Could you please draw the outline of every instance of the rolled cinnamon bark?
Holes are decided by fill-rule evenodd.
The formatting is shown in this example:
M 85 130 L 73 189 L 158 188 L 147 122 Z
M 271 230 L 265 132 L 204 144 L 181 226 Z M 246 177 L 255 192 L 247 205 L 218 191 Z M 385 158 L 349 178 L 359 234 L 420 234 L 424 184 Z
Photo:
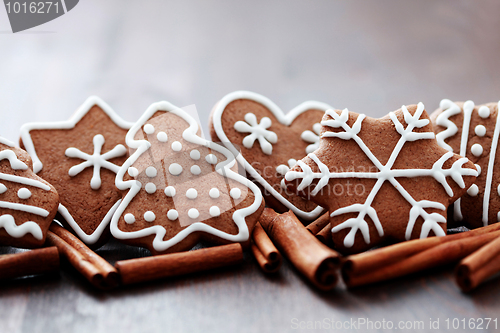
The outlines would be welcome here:
M 155 280 L 161 278 L 177 276 L 238 264 L 243 262 L 243 250 L 239 243 L 225 245 L 185 252 L 153 256 L 144 258 L 125 260 L 116 262 L 115 265 L 120 274 L 121 280 L 124 285 Z
M 328 224 L 318 233 L 315 235 L 318 240 L 322 243 L 330 247 L 333 246 L 332 235 L 332 229 L 330 225 L 331 224 Z
M 308 231 L 291 211 L 280 215 L 270 208 L 266 208 L 260 217 L 259 221 L 273 242 L 300 272 L 319 289 L 328 290 L 334 288 L 337 282 L 337 271 L 340 264 L 340 255 L 320 242 Z
M 16 278 L 30 275 L 34 275 L 58 271 L 59 267 L 59 254 L 56 247 L 49 247 L 45 248 L 42 248 L 19 253 L 2 255 L 0 257 L 0 279 L 4 280 Z
M 465 257 L 479 248 L 483 246 L 500 235 L 500 231 L 495 231 L 490 233 L 464 238 L 456 239 L 431 248 L 399 261 L 368 272 L 357 274 L 347 270 L 342 270 L 342 274 L 345 284 L 349 287 L 354 287 L 378 282 L 392 279 L 435 267 L 441 265 L 453 263 Z
M 316 235 L 326 227 L 330 223 L 330 219 L 329 212 L 326 212 L 326 213 L 319 217 L 318 219 L 306 226 L 306 229 L 310 231 L 313 235 Z
M 346 258 L 342 266 L 342 271 L 350 275 L 359 275 L 402 260 L 420 252 L 447 242 L 465 238 L 484 234 L 495 231 L 500 229 L 500 222 L 499 223 L 465 232 L 442 237 L 431 237 L 423 239 L 417 239 L 404 242 L 378 249 L 350 256 Z
M 462 260 L 457 267 L 456 272 L 455 270 L 456 281 L 463 292 L 468 292 L 474 289 L 484 281 L 500 271 L 500 237 L 498 237 Z
M 260 224 L 261 223 L 257 223 L 254 228 L 252 234 L 252 240 L 251 249 L 253 254 L 262 270 L 267 273 L 270 273 L 278 271 L 281 265 L 282 259 L 281 255 L 272 242 Z
M 116 269 L 104 259 L 98 255 L 88 247 L 79 239 L 70 232 L 53 222 L 50 227 L 50 231 L 51 231 L 62 239 L 72 247 L 83 255 L 84 258 L 95 266 L 99 271 L 103 278 L 103 282 L 107 288 L 111 288 L 117 286 L 120 280 Z

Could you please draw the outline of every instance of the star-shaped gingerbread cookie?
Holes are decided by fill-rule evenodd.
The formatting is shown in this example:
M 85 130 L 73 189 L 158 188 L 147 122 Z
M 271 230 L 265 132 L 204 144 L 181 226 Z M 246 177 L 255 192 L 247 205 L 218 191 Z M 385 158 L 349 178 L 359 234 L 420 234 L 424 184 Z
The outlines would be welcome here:
M 129 155 L 125 143 L 125 136 L 132 123 L 126 122 L 120 117 L 100 98 L 94 96 L 87 99 L 71 118 L 67 121 L 44 123 L 29 123 L 22 126 L 21 131 L 21 146 L 25 148 L 32 157 L 35 173 L 55 186 L 60 196 L 61 203 L 57 212 L 62 215 L 65 226 L 70 228 L 83 241 L 89 245 L 99 246 L 109 234 L 109 221 L 121 198 L 121 192 L 116 188 L 115 183 L 116 172 Z
M 446 150 L 438 145 L 423 103 L 402 108 L 379 119 L 370 118 L 347 110 L 327 110 L 323 118 L 320 144 L 319 149 L 298 162 L 296 166 L 285 175 L 286 185 L 301 195 L 329 209 L 334 246 L 342 252 L 356 253 L 387 242 L 396 242 L 433 235 L 441 236 L 446 234 L 447 208 L 469 188 L 477 175 L 474 164 L 467 159 Z
M 251 231 L 263 209 L 264 205 L 261 192 L 255 184 L 237 173 L 237 166 L 234 156 L 226 148 L 208 141 L 199 136 L 199 125 L 187 112 L 166 102 L 152 104 L 127 133 L 126 140 L 128 146 L 135 151 L 122 166 L 117 174 L 116 183 L 119 188 L 127 191 L 113 216 L 110 227 L 114 237 L 128 244 L 145 247 L 155 254 L 188 250 L 202 239 L 218 243 L 239 242 L 247 242 Z

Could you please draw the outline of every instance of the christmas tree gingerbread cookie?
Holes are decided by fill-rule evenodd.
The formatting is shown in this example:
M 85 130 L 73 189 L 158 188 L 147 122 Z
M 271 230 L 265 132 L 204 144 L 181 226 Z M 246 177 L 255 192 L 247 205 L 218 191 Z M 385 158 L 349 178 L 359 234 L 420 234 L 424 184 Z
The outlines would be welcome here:
M 59 202 L 59 198 L 57 192 L 53 186 L 35 174 L 32 169 L 32 161 L 26 151 L 14 147 L 12 142 L 0 137 L 0 245 L 6 245 L 23 248 L 35 248 L 43 245 L 51 222 L 56 214 Z
M 447 208 L 471 186 L 477 175 L 474 164 L 467 159 L 446 150 L 438 145 L 423 103 L 399 109 L 380 119 L 374 119 L 346 110 L 328 110 L 323 118 L 320 144 L 319 149 L 298 162 L 296 166 L 285 175 L 286 185 L 298 193 L 329 209 L 333 243 L 336 248 L 345 253 L 356 253 L 387 242 L 396 242 L 435 235 L 441 236 L 446 234 Z
M 243 166 L 248 175 L 257 182 L 266 198 L 266 204 L 279 212 L 284 212 L 291 210 L 301 219 L 305 221 L 313 221 L 323 212 L 323 208 L 286 190 L 282 186 L 284 174 L 300 159 L 317 148 L 319 141 L 320 122 L 325 110 L 332 107 L 321 102 L 309 101 L 301 104 L 285 115 L 279 107 L 266 97 L 252 92 L 244 91 L 237 91 L 227 95 L 218 102 L 212 111 L 210 128 L 212 140 L 221 142 L 235 155 L 239 164 Z
M 125 135 L 132 124 L 123 120 L 103 101 L 99 98 L 94 96 L 87 99 L 84 103 L 68 121 L 45 123 L 29 123 L 22 126 L 21 131 L 21 146 L 25 148 L 32 158 L 35 172 L 55 186 L 60 196 L 61 203 L 58 210 L 63 218 L 63 223 L 88 245 L 98 246 L 104 242 L 109 234 L 109 221 L 121 198 L 121 192 L 116 188 L 115 183 L 116 172 L 129 155 L 128 150 L 125 146 Z
M 236 162 L 230 151 L 223 147 L 207 141 L 199 136 L 199 127 L 195 120 L 184 111 L 167 102 L 161 102 L 151 105 L 125 136 L 127 145 L 135 151 L 121 167 L 117 175 L 116 183 L 119 188 L 127 191 L 113 216 L 110 227 L 114 237 L 128 244 L 145 247 L 155 254 L 188 250 L 202 239 L 217 243 L 240 242 L 248 241 L 250 233 L 264 207 L 262 195 L 257 186 L 247 179 L 237 173 Z
M 440 107 L 431 115 L 438 144 L 449 151 L 465 156 L 475 163 L 479 173 L 477 180 L 467 191 L 465 195 L 454 203 L 453 209 L 450 213 L 454 224 L 474 228 L 485 226 L 500 221 L 500 160 L 500 153 L 497 152 L 500 135 L 500 122 L 499 103 L 490 103 L 476 106 L 473 101 L 458 102 L 445 99 L 440 102 Z

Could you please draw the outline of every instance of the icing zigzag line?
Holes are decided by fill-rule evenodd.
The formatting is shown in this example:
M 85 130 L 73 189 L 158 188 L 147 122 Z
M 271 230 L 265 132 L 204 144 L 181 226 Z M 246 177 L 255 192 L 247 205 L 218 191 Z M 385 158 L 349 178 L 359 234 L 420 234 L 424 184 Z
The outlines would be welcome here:
M 448 99 L 443 99 L 440 103 L 440 107 L 443 111 L 436 119 L 436 124 L 446 128 L 445 130 L 441 132 L 436 135 L 436 139 L 439 145 L 449 151 L 453 151 L 453 148 L 444 141 L 446 139 L 453 136 L 458 133 L 458 128 L 449 118 L 460 113 L 461 113 L 461 108 L 450 100 Z
M 43 239 L 43 235 L 42 231 L 40 227 L 37 223 L 30 221 L 24 223 L 18 226 L 15 222 L 14 217 L 11 215 L 6 214 L 1 216 L 0 217 L 0 228 L 4 228 L 9 235 L 15 238 L 20 238 L 25 236 L 26 234 L 31 233 L 36 239 L 41 240 Z
M 0 152 L 0 161 L 6 159 L 10 162 L 10 165 L 12 169 L 17 170 L 24 170 L 28 169 L 27 165 L 18 159 L 15 153 L 11 150 L 5 150 Z

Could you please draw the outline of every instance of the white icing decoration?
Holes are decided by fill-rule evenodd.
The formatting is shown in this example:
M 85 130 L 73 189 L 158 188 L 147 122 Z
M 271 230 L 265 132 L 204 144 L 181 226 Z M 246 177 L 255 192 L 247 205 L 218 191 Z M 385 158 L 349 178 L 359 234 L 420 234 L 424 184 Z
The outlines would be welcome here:
M 500 136 L 500 100 L 497 105 L 497 117 L 494 130 L 489 157 L 487 172 L 486 182 L 484 194 L 483 199 L 483 214 L 482 218 L 484 226 L 488 225 L 488 214 L 490 194 L 493 180 L 493 174 L 494 164 L 498 143 Z
M 124 217 L 124 221 L 128 224 L 132 224 L 136 221 L 134 215 L 130 213 L 126 213 Z
M 120 169 L 116 178 L 116 185 L 121 190 L 128 190 L 111 221 L 110 228 L 112 234 L 115 238 L 124 240 L 153 236 L 152 247 L 160 253 L 177 244 L 193 232 L 200 232 L 212 235 L 230 242 L 241 242 L 249 240 L 249 232 L 245 218 L 255 213 L 261 207 L 263 200 L 262 195 L 256 184 L 230 169 L 236 165 L 236 160 L 229 150 L 221 146 L 208 141 L 198 136 L 199 126 L 195 120 L 183 110 L 167 102 L 161 102 L 152 104 L 127 133 L 126 138 L 127 145 L 135 151 L 125 162 Z M 160 225 L 154 225 L 135 231 L 123 231 L 118 228 L 118 221 L 133 199 L 141 189 L 141 183 L 135 180 L 124 180 L 124 176 L 129 167 L 133 165 L 139 158 L 151 148 L 151 144 L 146 139 L 134 139 L 135 135 L 146 122 L 159 110 L 168 112 L 181 118 L 189 124 L 188 128 L 183 131 L 182 138 L 190 143 L 206 147 L 223 155 L 225 159 L 216 165 L 215 172 L 222 176 L 246 186 L 254 194 L 254 200 L 249 206 L 235 210 L 231 216 L 237 228 L 237 233 L 229 234 L 199 221 L 191 223 L 169 239 L 165 239 L 166 229 Z
M 215 206 L 211 206 L 213 207 L 210 207 L 209 212 L 212 217 L 215 217 L 220 216 L 221 213 L 219 207 Z
M 48 191 L 50 190 L 50 188 L 47 184 L 43 183 L 42 182 L 35 179 L 27 178 L 9 174 L 0 173 L 0 180 L 3 180 L 18 183 L 24 185 L 32 186 L 35 187 Z M 1 161 L 1 156 L 0 159 Z
M 190 169 L 191 173 L 194 175 L 199 175 L 201 172 L 201 168 L 197 165 L 193 165 Z
M 182 166 L 180 164 L 176 163 L 172 163 L 169 167 L 169 171 L 172 175 L 176 176 L 182 173 Z
M 483 151 L 483 147 L 479 144 L 475 143 L 477 144 L 472 145 L 471 149 L 471 153 L 475 156 L 478 157 L 482 155 Z
M 195 160 L 199 160 L 201 157 L 201 155 L 199 151 L 195 149 L 193 149 L 190 153 L 190 155 L 191 159 Z
M 477 168 L 478 176 L 481 174 L 481 169 L 480 165 L 476 164 L 475 163 L 476 170 Z
M 196 189 L 192 188 L 191 188 L 186 191 L 186 196 L 188 199 L 192 199 L 192 200 L 197 198 L 197 193 Z
M 36 123 L 30 123 L 26 124 L 21 127 L 21 139 L 26 151 L 29 153 L 33 161 L 33 172 L 38 173 L 44 167 L 38 156 L 30 135 L 30 131 L 34 130 L 65 129 L 73 129 L 76 125 L 94 106 L 98 106 L 117 126 L 123 129 L 130 129 L 133 123 L 125 121 L 115 113 L 109 105 L 99 98 L 95 96 L 91 96 L 83 103 L 69 120 L 58 122 Z M 91 245 L 95 243 L 106 229 L 109 222 L 114 211 L 118 206 L 121 200 L 116 202 L 110 211 L 109 210 L 95 231 L 90 235 L 86 234 L 63 205 L 59 205 L 59 211 L 80 239 L 87 244 Z
M 152 194 L 156 192 L 156 185 L 154 183 L 150 182 L 145 185 L 145 189 L 148 194 Z
M 165 132 L 161 131 L 157 133 L 157 140 L 161 142 L 163 142 L 163 143 L 168 141 L 168 136 Z
M 322 127 L 320 123 L 315 123 L 313 126 L 313 132 L 309 130 L 302 132 L 301 136 L 302 140 L 303 140 L 311 144 L 306 147 L 306 154 L 307 154 L 311 153 L 319 148 L 320 135 L 321 129 Z
M 267 117 L 263 117 L 260 122 L 260 125 L 257 121 L 255 114 L 251 113 L 247 113 L 244 117 L 245 121 L 237 121 L 234 125 L 235 130 L 241 133 L 251 133 L 245 137 L 242 142 L 243 146 L 248 149 L 252 148 L 255 140 L 258 140 L 262 151 L 268 155 L 272 155 L 272 144 L 277 143 L 278 139 L 277 134 L 267 129 L 272 125 L 271 119 Z
M 0 228 L 4 228 L 8 234 L 12 237 L 16 238 L 20 238 L 24 237 L 28 233 L 32 234 L 35 239 L 39 240 L 43 240 L 43 233 L 39 225 L 33 221 L 29 221 L 25 222 L 20 225 L 17 225 L 13 216 L 6 214 L 1 216 L 0 217 Z
M 214 165 L 217 164 L 217 157 L 213 154 L 208 154 L 205 158 L 207 163 Z
M 128 173 L 131 177 L 136 178 L 139 174 L 139 173 L 138 169 L 134 167 L 130 167 L 128 170 Z
M 150 166 L 146 168 L 146 174 L 149 178 L 153 178 L 157 176 L 157 170 L 154 166 Z
M 98 134 L 93 137 L 94 151 L 93 156 L 85 153 L 76 148 L 72 147 L 65 150 L 65 155 L 71 158 L 77 158 L 85 160 L 83 162 L 70 168 L 68 173 L 72 178 L 88 167 L 93 167 L 93 176 L 90 183 L 92 189 L 96 190 L 100 188 L 101 182 L 100 172 L 101 168 L 105 168 L 115 173 L 119 170 L 119 166 L 108 161 L 110 159 L 123 156 L 128 152 L 124 145 L 119 144 L 109 151 L 101 155 L 101 150 L 104 144 L 105 140 L 103 135 Z
M 7 188 L 4 184 L 0 183 L 0 194 L 2 194 L 6 192 L 7 190 Z
M 376 172 L 330 172 L 328 167 L 313 153 L 308 154 L 309 158 L 317 164 L 319 172 L 313 172 L 311 168 L 300 160 L 296 163 L 303 171 L 290 171 L 284 176 L 287 181 L 302 179 L 297 189 L 301 191 L 312 184 L 314 180 L 319 180 L 310 193 L 314 196 L 320 192 L 323 187 L 327 185 L 330 179 L 360 178 L 377 180 L 363 204 L 355 204 L 335 210 L 329 216 L 336 216 L 349 213 L 357 213 L 357 217 L 350 218 L 331 229 L 334 233 L 346 228 L 352 228 L 344 239 L 344 246 L 349 247 L 353 246 L 356 233 L 360 231 L 366 243 L 370 243 L 369 225 L 366 219 L 367 215 L 374 224 L 378 233 L 382 238 L 384 231 L 376 211 L 371 205 L 381 187 L 386 181 L 390 182 L 393 186 L 412 207 L 410 211 L 405 237 L 410 240 L 414 225 L 418 217 L 422 217 L 424 221 L 421 229 L 420 238 L 425 238 L 432 231 L 439 236 L 446 235 L 438 223 L 445 223 L 446 219 L 443 215 L 436 213 L 427 213 L 425 209 L 430 208 L 439 209 L 445 211 L 446 207 L 442 203 L 426 200 L 416 201 L 399 182 L 397 178 L 407 178 L 429 176 L 439 182 L 449 196 L 453 197 L 453 192 L 446 178 L 450 177 L 462 188 L 466 187 L 462 176 L 477 176 L 477 171 L 461 167 L 468 162 L 468 158 L 462 158 L 454 162 L 450 169 L 443 169 L 443 164 L 455 155 L 451 152 L 447 152 L 438 160 L 434 163 L 431 169 L 391 169 L 405 143 L 419 140 L 434 139 L 434 132 L 414 132 L 414 128 L 422 128 L 429 123 L 429 119 L 420 119 L 424 110 L 424 105 L 419 103 L 413 117 L 409 112 L 406 107 L 402 105 L 402 112 L 407 125 L 406 129 L 393 112 L 389 113 L 390 118 L 394 124 L 395 129 L 401 136 L 385 165 L 381 163 L 359 136 L 365 115 L 359 115 L 352 127 L 347 124 L 349 113 L 346 108 L 339 114 L 332 110 L 325 111 L 332 119 L 322 121 L 321 125 L 345 130 L 340 132 L 325 132 L 321 138 L 333 137 L 345 140 L 354 140 L 373 164 L 380 171 Z
M 479 192 L 479 189 L 477 185 L 475 184 L 474 184 L 467 190 L 467 194 L 471 196 L 477 196 Z
M 241 190 L 238 188 L 234 188 L 230 190 L 230 195 L 233 199 L 237 200 L 241 198 Z
M 19 160 L 13 150 L 4 150 L 0 152 L 0 160 L 1 160 L 7 159 L 10 163 L 10 167 L 14 170 L 27 170 L 28 166 L 23 162 Z
M 478 136 L 483 137 L 486 133 L 486 127 L 482 125 L 477 125 L 475 128 L 475 134 Z
M 156 218 L 155 213 L 151 211 L 148 211 L 144 213 L 144 217 L 145 221 L 149 222 L 153 222 Z
M 219 190 L 216 188 L 212 188 L 209 192 L 209 196 L 213 199 L 215 199 L 219 198 L 220 194 Z
M 176 193 L 176 191 L 174 187 L 172 186 L 167 186 L 164 191 L 165 195 L 169 197 L 174 197 Z
M 238 162 L 243 167 L 247 174 L 259 184 L 268 193 L 275 198 L 289 210 L 292 210 L 296 216 L 305 221 L 312 221 L 318 218 L 324 211 L 323 207 L 317 206 L 309 211 L 302 210 L 298 208 L 282 195 L 280 189 L 277 189 L 264 178 L 245 158 L 234 144 L 230 142 L 222 126 L 222 117 L 227 106 L 234 101 L 243 99 L 256 102 L 267 108 L 280 123 L 286 126 L 290 126 L 295 119 L 300 115 L 309 110 L 324 110 L 333 108 L 329 105 L 315 101 L 308 101 L 299 105 L 286 114 L 274 103 L 266 97 L 259 94 L 247 91 L 235 91 L 223 97 L 214 108 L 212 116 L 213 127 L 218 140 L 224 144 L 233 154 Z
M 25 200 L 29 199 L 32 195 L 31 191 L 29 189 L 25 188 L 20 188 L 17 194 L 19 198 Z
M 167 217 L 168 219 L 173 221 L 177 219 L 179 215 L 177 211 L 174 209 L 170 209 L 167 213 Z
M 500 183 L 497 187 L 497 192 L 500 197 Z
M 0 136 L 0 143 L 7 146 L 12 147 L 16 146 L 15 145 L 13 142 L 5 138 Z
M 288 162 L 288 166 L 283 164 L 278 166 L 276 169 L 277 173 L 283 176 L 292 168 L 296 165 L 297 161 L 298 160 L 293 159 L 289 159 Z
M 197 209 L 193 208 L 191 208 L 190 210 L 189 208 L 188 215 L 191 219 L 195 219 L 199 217 L 199 211 Z
M 150 124 L 146 124 L 144 127 L 144 132 L 149 135 L 153 134 L 155 131 L 155 130 L 154 126 Z
M 478 111 L 479 116 L 484 119 L 488 118 L 490 115 L 490 109 L 486 106 L 484 105 L 480 107 Z
M 497 215 L 497 221 L 500 221 L 500 212 L 498 212 Z
M 178 141 L 174 141 L 176 142 L 173 142 L 171 146 L 172 150 L 176 151 L 177 152 L 181 151 L 182 149 L 182 144 Z

